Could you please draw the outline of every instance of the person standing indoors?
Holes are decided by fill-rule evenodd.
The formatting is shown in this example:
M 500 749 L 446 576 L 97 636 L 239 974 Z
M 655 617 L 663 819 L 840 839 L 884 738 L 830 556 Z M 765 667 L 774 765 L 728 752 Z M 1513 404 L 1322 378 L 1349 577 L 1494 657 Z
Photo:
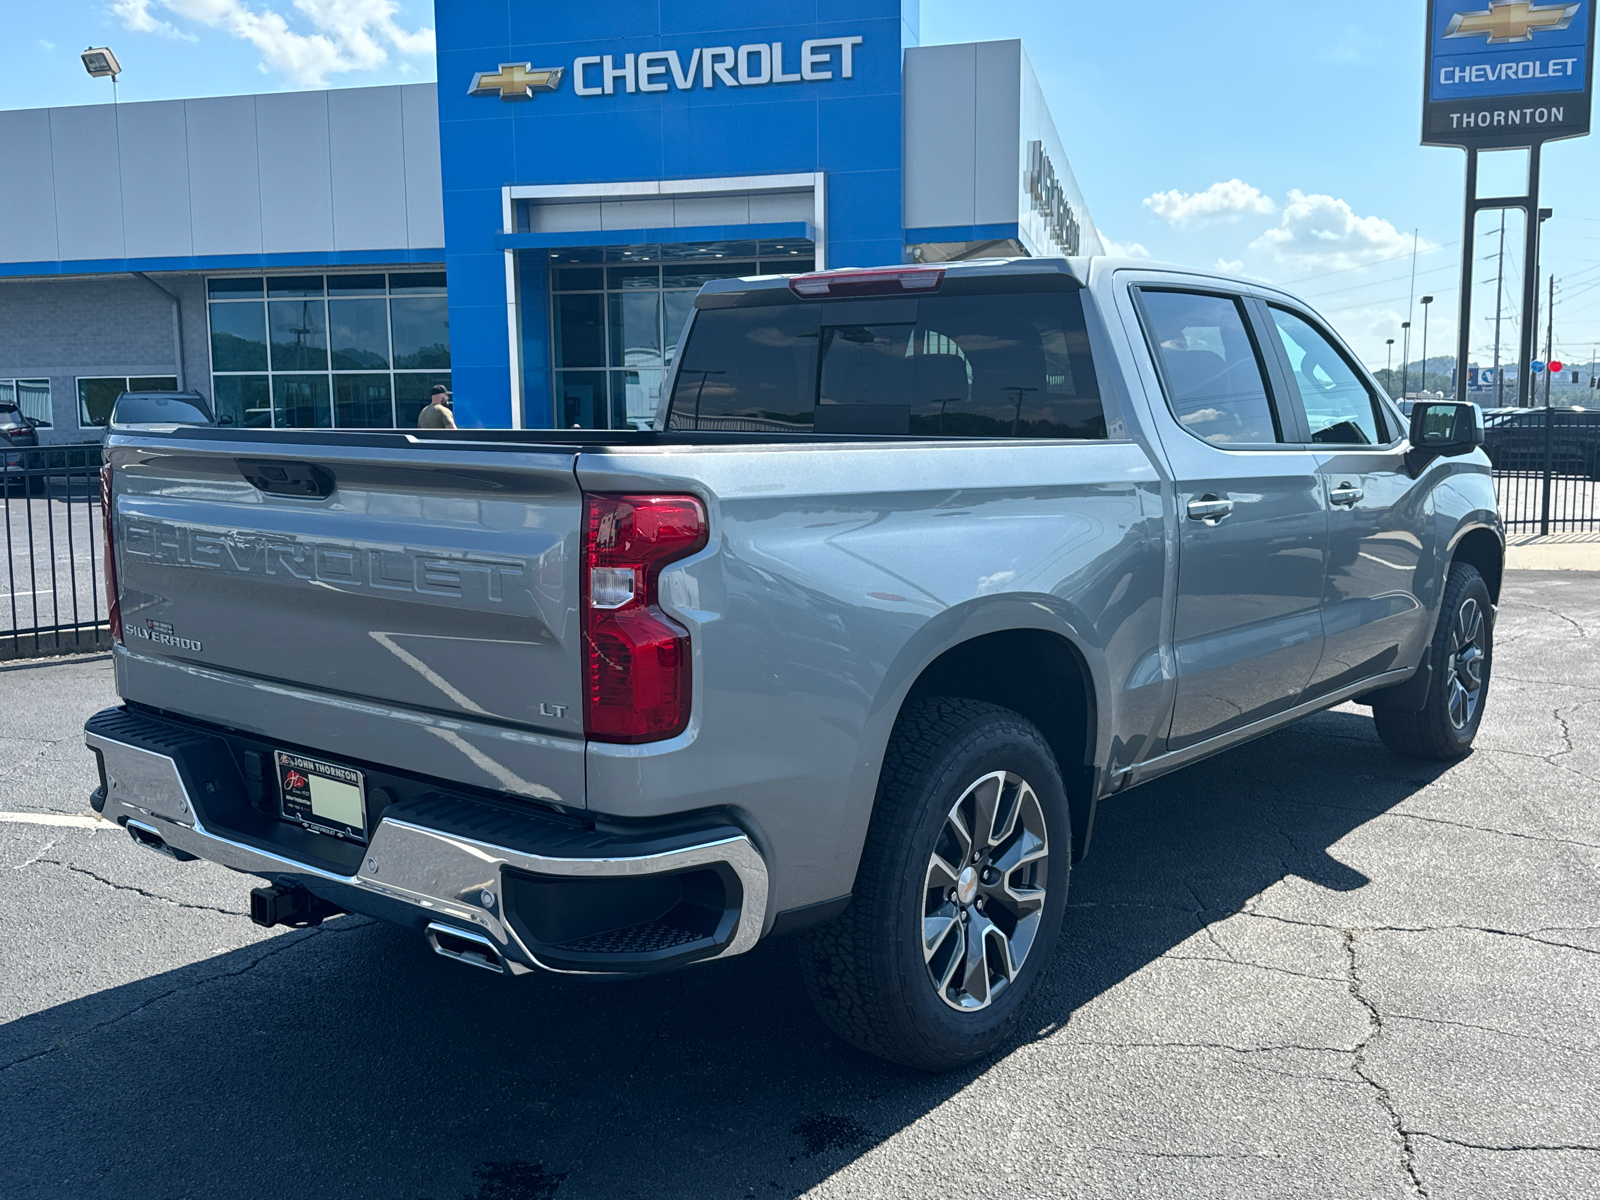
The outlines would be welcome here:
M 432 390 L 429 404 L 423 407 L 418 416 L 417 427 L 425 429 L 453 429 L 457 428 L 451 407 L 451 392 L 443 385 L 436 385 Z

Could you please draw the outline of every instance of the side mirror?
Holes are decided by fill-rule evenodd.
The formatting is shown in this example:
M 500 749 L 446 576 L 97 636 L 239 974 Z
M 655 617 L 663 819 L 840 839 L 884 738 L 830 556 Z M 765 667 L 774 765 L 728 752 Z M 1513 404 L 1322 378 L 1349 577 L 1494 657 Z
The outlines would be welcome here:
M 1469 454 L 1483 445 L 1485 437 L 1481 410 L 1474 403 L 1426 402 L 1418 401 L 1411 412 L 1410 439 L 1413 453 L 1430 457 L 1453 457 Z
M 234 418 L 230 415 L 222 415 L 216 423 L 220 426 L 231 426 L 235 423 Z

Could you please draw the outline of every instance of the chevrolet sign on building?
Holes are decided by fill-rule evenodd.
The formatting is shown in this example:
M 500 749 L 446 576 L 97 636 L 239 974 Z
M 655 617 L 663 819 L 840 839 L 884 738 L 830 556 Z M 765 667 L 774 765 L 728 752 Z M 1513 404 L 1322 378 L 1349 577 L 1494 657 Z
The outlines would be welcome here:
M 1595 0 L 1545 4 L 1516 0 L 1434 0 L 1430 6 L 1427 78 L 1425 94 L 1423 144 L 1484 148 L 1513 148 L 1588 133 L 1590 129 Z

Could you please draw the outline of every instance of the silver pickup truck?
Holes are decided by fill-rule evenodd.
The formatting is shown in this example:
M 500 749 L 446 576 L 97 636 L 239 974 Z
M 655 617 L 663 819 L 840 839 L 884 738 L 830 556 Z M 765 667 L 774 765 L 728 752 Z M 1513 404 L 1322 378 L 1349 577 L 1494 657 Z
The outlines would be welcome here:
M 201 857 L 264 879 L 250 900 L 259 924 L 308 925 L 345 910 L 412 927 L 441 955 L 508 976 L 546 970 L 613 978 L 727 957 L 796 930 L 809 990 L 829 1027 L 868 1052 L 929 1070 L 970 1062 L 1003 1042 L 1056 947 L 1070 878 L 1104 798 L 1324 708 L 1358 699 L 1394 752 L 1443 760 L 1467 752 L 1484 711 L 1505 542 L 1475 407 L 1422 403 L 1408 422 L 1328 326 L 1292 295 L 1234 278 L 1101 259 L 996 261 L 715 282 L 698 295 L 652 431 L 359 431 L 113 428 L 103 474 L 116 679 L 123 703 L 86 723 L 102 782 L 91 803 L 143 844 L 179 860 Z

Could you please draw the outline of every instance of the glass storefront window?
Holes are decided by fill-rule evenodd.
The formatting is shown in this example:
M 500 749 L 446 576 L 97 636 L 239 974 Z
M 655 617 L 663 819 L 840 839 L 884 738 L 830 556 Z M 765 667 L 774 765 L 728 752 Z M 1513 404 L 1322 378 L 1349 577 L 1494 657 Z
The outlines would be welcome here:
M 555 417 L 560 428 L 650 428 L 654 423 L 664 381 L 699 289 L 710 281 L 763 274 L 802 273 L 813 269 L 814 247 L 808 240 L 784 243 L 723 243 L 550 251 L 551 357 L 555 372 Z
M 212 396 L 220 423 L 257 427 L 344 428 L 412 428 L 434 385 L 451 385 L 446 274 L 438 269 L 324 275 L 230 276 L 209 278 L 207 288 L 212 354 Z
M 268 377 L 264 375 L 250 376 L 218 376 L 213 379 L 213 395 L 214 407 L 219 425 L 246 427 L 270 427 L 272 423 L 272 411 Z
M 287 371 L 328 370 L 327 337 L 327 317 L 324 303 L 320 300 L 274 301 L 268 303 L 271 367 L 274 372 Z
M 272 380 L 272 394 L 275 426 L 281 428 L 328 428 L 333 425 L 329 393 L 329 380 L 327 374 L 307 374 L 303 375 L 273 375 Z
M 53 419 L 49 379 L 0 379 L 0 405 L 12 405 L 34 426 L 40 428 L 51 428 Z
M 125 391 L 142 392 L 175 391 L 177 387 L 177 377 L 81 377 L 77 379 L 80 428 L 102 428 L 107 426 L 115 399 Z M 29 381 L 17 381 L 21 384 Z
M 421 410 L 430 402 L 433 386 L 440 385 L 450 387 L 450 372 L 398 372 L 393 375 L 395 390 L 395 421 L 398 428 L 415 428 Z
M 363 369 L 388 368 L 390 364 L 389 347 L 389 333 L 385 300 L 379 299 L 329 299 L 328 306 L 332 367 L 335 371 Z
M 448 311 L 446 297 L 408 297 L 390 300 L 395 366 L 402 368 L 448 368 L 450 364 Z
M 337 374 L 333 376 L 336 425 L 340 428 L 393 428 L 394 418 L 390 373 L 385 372 L 380 374 Z
M 268 369 L 264 306 L 259 303 L 214 303 L 210 306 L 212 371 L 251 371 Z

